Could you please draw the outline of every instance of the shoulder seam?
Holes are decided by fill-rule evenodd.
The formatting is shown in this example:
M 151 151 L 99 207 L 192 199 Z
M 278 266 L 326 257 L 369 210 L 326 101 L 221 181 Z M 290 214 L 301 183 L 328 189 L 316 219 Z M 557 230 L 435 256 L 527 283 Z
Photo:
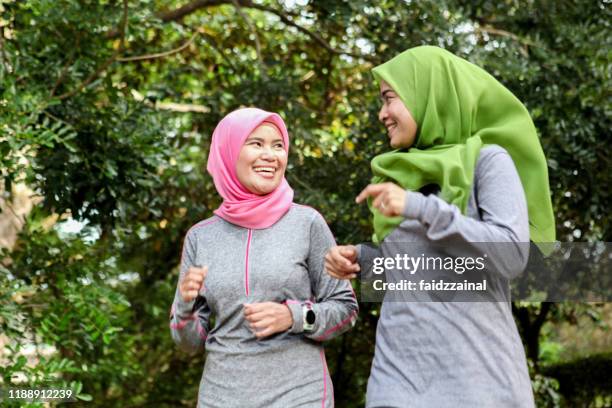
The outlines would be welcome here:
M 204 220 L 194 225 L 188 230 L 188 234 L 197 229 L 213 224 L 219 221 L 221 219 L 217 217 L 212 217 L 214 218 Z
M 311 206 L 297 203 L 293 203 L 294 206 L 296 206 L 311 210 L 315 213 L 315 217 L 317 213 L 319 215 L 323 218 L 324 218 L 320 212 L 315 208 Z M 313 218 L 314 220 L 314 215 Z

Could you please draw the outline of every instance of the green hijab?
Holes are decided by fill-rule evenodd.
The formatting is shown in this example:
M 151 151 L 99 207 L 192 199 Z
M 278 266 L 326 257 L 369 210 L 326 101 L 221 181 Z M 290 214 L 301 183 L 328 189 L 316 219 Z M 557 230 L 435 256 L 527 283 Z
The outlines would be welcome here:
M 475 166 L 481 148 L 488 144 L 496 144 L 506 149 L 516 165 L 527 199 L 531 240 L 535 242 L 551 242 L 555 240 L 555 228 L 549 187 L 547 165 L 534 125 L 526 108 L 513 94 L 492 76 L 479 67 L 440 48 L 432 46 L 419 46 L 405 51 L 385 63 L 374 68 L 373 74 L 377 81 L 385 80 L 412 113 L 418 127 L 416 142 L 409 150 L 396 150 L 376 156 L 372 161 L 373 183 L 392 181 L 409 190 L 416 191 L 428 184 L 434 183 L 440 186 L 440 197 L 447 202 L 455 205 L 465 214 L 472 185 Z M 380 242 L 402 221 L 402 217 L 386 217 L 370 206 L 374 216 L 374 242 Z

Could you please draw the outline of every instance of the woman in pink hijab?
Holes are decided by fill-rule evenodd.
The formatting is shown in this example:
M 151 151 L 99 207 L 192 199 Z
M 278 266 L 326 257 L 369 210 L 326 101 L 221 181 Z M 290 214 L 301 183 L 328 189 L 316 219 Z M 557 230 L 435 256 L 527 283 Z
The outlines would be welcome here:
M 351 285 L 324 274 L 324 255 L 336 243 L 322 216 L 312 208 L 293 203 L 293 191 L 284 177 L 287 164 L 289 141 L 286 125 L 278 114 L 255 108 L 245 108 L 232 112 L 222 119 L 213 133 L 207 168 L 223 201 L 213 216 L 194 225 L 188 232 L 184 241 L 179 280 L 171 313 L 171 331 L 173 339 L 180 348 L 192 353 L 207 352 L 206 361 L 199 388 L 198 407 L 333 407 L 333 390 L 325 359 L 323 342 L 340 334 L 353 326 L 357 316 L 358 307 Z

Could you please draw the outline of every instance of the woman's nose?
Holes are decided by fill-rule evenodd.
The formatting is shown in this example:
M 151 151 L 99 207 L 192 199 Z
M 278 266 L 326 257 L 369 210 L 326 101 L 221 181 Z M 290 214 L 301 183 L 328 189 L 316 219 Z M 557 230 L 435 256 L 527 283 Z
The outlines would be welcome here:
M 264 146 L 261 153 L 261 158 L 265 160 L 273 160 L 274 158 L 274 152 L 272 147 L 270 146 Z
M 379 121 L 384 123 L 384 122 L 388 115 L 385 105 L 383 105 L 379 111 L 378 116 Z

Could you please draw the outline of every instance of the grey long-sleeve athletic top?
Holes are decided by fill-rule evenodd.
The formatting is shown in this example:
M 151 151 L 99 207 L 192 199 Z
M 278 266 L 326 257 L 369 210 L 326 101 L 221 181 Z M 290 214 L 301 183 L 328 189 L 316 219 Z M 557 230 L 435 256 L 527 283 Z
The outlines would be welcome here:
M 367 390 L 367 407 L 454 407 L 488 407 L 501 408 L 534 407 L 533 395 L 523 347 L 512 315 L 510 302 L 418 302 L 384 301 L 377 328 L 375 353 Z M 482 149 L 476 166 L 473 185 L 466 215 L 462 215 L 458 208 L 433 195 L 425 196 L 417 192 L 406 192 L 405 219 L 378 247 L 384 257 L 392 257 L 410 250 L 408 243 L 435 243 L 451 249 L 455 245 L 469 243 L 502 242 L 511 244 L 487 246 L 490 258 L 501 260 L 492 279 L 507 285 L 507 281 L 522 271 L 528 259 L 528 246 L 519 243 L 529 242 L 528 216 L 523 188 L 511 156 L 502 148 L 493 144 Z M 360 263 L 379 255 L 373 248 L 360 245 Z M 390 280 L 399 281 L 403 276 L 392 276 Z M 390 273 L 401 274 L 401 270 Z
M 171 334 L 176 344 L 182 349 L 192 353 L 206 351 L 207 355 L 199 390 L 198 407 L 240 408 L 257 407 L 333 407 L 333 389 L 327 367 L 322 342 L 340 334 L 353 326 L 357 317 L 358 307 L 352 288 L 348 282 L 334 279 L 324 272 L 324 257 L 328 249 L 336 243 L 322 216 L 312 208 L 293 204 L 289 211 L 270 228 L 258 230 L 239 227 L 215 216 L 194 225 L 185 236 L 179 276 L 184 276 L 191 265 L 208 266 L 209 270 L 198 299 L 185 304 L 177 288 L 171 312 Z M 258 340 L 251 331 L 243 313 L 243 303 L 270 302 L 287 303 L 292 313 L 293 325 L 288 331 Z M 301 302 L 311 302 L 316 318 L 313 332 L 304 333 Z M 211 328 L 211 315 L 216 321 Z

